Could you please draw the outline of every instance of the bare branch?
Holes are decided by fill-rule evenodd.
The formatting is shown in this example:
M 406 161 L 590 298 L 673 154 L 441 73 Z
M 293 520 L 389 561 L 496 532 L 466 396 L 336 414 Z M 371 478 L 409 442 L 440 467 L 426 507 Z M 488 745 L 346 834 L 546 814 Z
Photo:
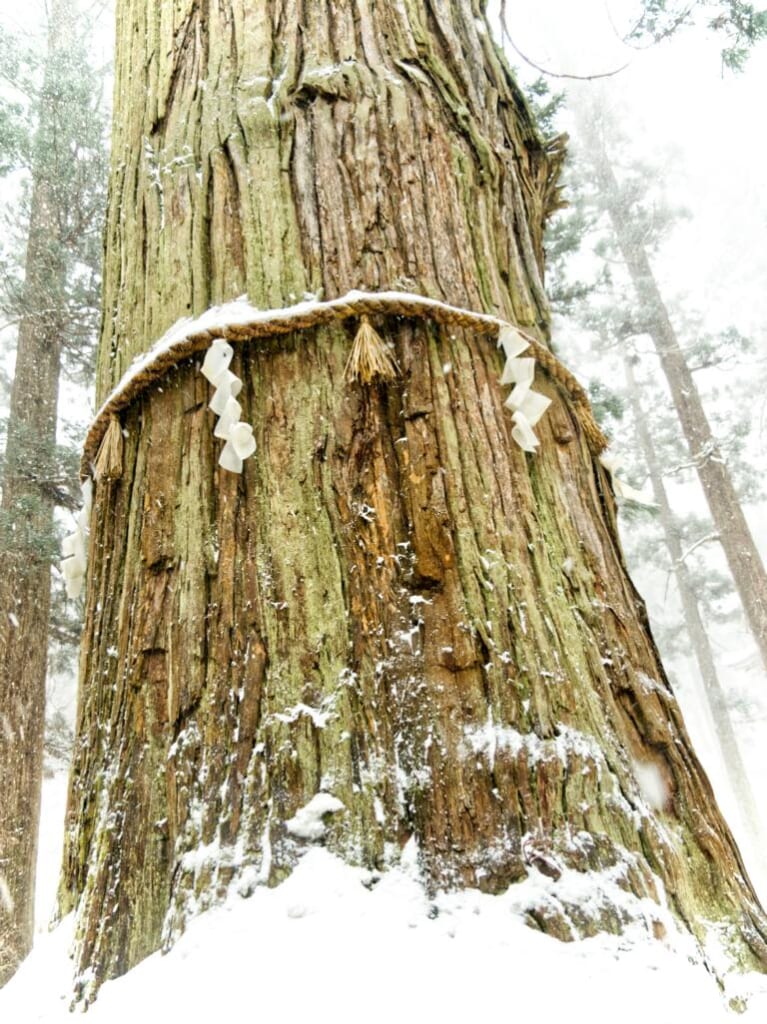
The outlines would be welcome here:
M 720 536 L 718 532 L 712 532 L 701 538 L 690 546 L 686 551 L 684 551 L 674 564 L 674 567 L 679 566 L 686 561 L 689 556 L 698 548 L 707 543 L 720 540 Z
M 540 73 L 549 77 L 580 81 L 590 81 L 613 77 L 629 67 L 630 61 L 610 71 L 596 73 L 589 75 L 582 75 L 565 72 L 556 72 L 545 68 L 531 59 L 521 50 L 512 37 L 508 29 L 506 18 L 506 1 L 502 0 L 501 5 L 501 24 L 503 34 L 516 54 L 531 67 Z

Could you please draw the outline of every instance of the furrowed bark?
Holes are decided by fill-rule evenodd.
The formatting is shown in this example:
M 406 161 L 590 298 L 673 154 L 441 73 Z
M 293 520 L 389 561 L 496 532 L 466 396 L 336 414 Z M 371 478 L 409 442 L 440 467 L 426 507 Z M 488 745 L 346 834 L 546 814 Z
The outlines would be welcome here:
M 342 376 L 357 323 L 243 344 L 232 366 L 245 383 L 241 399 L 260 446 L 241 478 L 218 469 L 208 386 L 190 359 L 124 413 L 124 474 L 97 489 L 93 516 L 80 704 L 61 901 L 78 912 L 78 965 L 90 972 L 81 997 L 178 934 L 190 914 L 219 898 L 233 881 L 242 891 L 286 877 L 305 845 L 285 824 L 318 790 L 335 794 L 345 809 L 327 818 L 326 845 L 347 860 L 380 869 L 397 862 L 401 846 L 414 836 L 427 884 L 502 890 L 537 869 L 554 881 L 567 869 L 594 873 L 597 911 L 563 900 L 529 908 L 531 924 L 564 938 L 622 927 L 638 897 L 667 898 L 678 918 L 699 935 L 701 918 L 722 922 L 738 959 L 763 962 L 765 927 L 737 851 L 690 745 L 617 544 L 612 497 L 565 397 L 542 377 L 535 383 L 555 400 L 539 429 L 541 452 L 531 459 L 514 446 L 498 380 L 502 358 L 488 339 L 403 319 L 373 324 L 393 344 L 402 379 L 390 385 L 348 386 Z M 158 5 L 129 0 L 119 5 L 115 128 L 98 396 L 103 400 L 132 359 L 175 319 L 244 293 L 264 308 L 288 304 L 308 290 L 330 298 L 351 289 L 403 288 L 493 313 L 545 334 L 549 318 L 541 281 L 543 220 L 556 192 L 552 167 L 519 92 L 499 57 L 476 3 L 291 3 Z M 668 788 L 663 812 L 650 811 L 634 776 L 634 760 L 654 764 Z

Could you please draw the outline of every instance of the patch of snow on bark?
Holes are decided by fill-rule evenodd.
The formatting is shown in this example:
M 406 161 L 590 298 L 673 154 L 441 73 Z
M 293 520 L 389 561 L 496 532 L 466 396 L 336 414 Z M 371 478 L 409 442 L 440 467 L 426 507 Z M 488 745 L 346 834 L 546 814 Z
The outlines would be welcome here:
M 517 758 L 524 750 L 531 765 L 555 758 L 566 764 L 572 754 L 593 763 L 600 769 L 604 759 L 602 751 L 594 738 L 561 723 L 557 727 L 559 735 L 549 738 L 541 738 L 535 732 L 521 733 L 512 727 L 498 725 L 489 720 L 484 725 L 466 730 L 464 734 L 469 750 L 475 754 L 485 753 L 492 764 L 498 751 L 505 751 Z
M 662 811 L 667 804 L 669 797 L 668 789 L 658 766 L 651 762 L 642 762 L 634 760 L 631 765 L 642 795 L 647 804 L 655 811 Z
M 286 827 L 290 833 L 300 838 L 314 841 L 320 839 L 324 836 L 326 829 L 323 819 L 324 815 L 337 812 L 344 809 L 344 804 L 330 793 L 320 792 L 315 795 L 304 807 L 298 810 L 294 816 L 286 822 Z

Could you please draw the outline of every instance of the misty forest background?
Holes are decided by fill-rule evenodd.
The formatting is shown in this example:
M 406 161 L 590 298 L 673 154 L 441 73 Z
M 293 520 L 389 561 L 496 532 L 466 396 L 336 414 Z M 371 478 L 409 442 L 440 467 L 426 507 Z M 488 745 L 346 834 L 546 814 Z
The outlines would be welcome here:
M 554 312 L 553 344 L 559 356 L 589 388 L 596 412 L 621 462 L 620 526 L 631 572 L 649 606 L 652 625 L 696 746 L 764 901 L 767 890 L 767 869 L 763 857 L 767 802 L 760 780 L 765 778 L 767 711 L 763 664 L 701 489 L 698 470 L 717 450 L 689 446 L 676 416 L 652 331 L 625 259 L 627 248 L 644 253 L 763 557 L 767 554 L 764 472 L 767 431 L 767 200 L 762 99 L 767 91 L 766 48 L 714 23 L 714 4 L 704 4 L 693 24 L 665 36 L 664 24 L 631 22 L 632 4 L 568 4 L 527 0 L 506 10 L 504 45 L 553 148 L 567 144 L 562 209 L 551 223 L 547 245 L 549 294 Z M 6 1 L 0 8 L 0 465 L 15 457 L 57 506 L 52 526 L 26 532 L 16 516 L 0 510 L 0 545 L 51 563 L 53 601 L 48 642 L 46 771 L 66 771 L 72 742 L 81 600 L 68 600 L 57 559 L 79 503 L 78 449 L 93 411 L 93 363 L 100 316 L 99 273 L 108 153 L 112 5 L 83 2 L 68 48 L 47 61 L 47 10 L 41 2 L 23 11 Z M 26 315 L 42 311 L 60 325 L 61 358 L 56 445 L 9 442 L 8 424 L 18 325 Z M 47 235 L 43 283 L 30 290 L 27 270 L 34 183 L 43 180 L 55 202 L 57 226 Z

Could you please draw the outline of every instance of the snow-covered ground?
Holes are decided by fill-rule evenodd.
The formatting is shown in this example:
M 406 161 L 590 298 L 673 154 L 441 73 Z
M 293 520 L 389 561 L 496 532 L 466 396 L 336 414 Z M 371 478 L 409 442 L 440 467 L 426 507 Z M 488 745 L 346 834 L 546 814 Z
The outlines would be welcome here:
M 529 929 L 520 918 L 514 891 L 495 897 L 472 891 L 426 899 L 413 863 L 389 872 L 373 883 L 369 873 L 347 866 L 320 847 L 310 848 L 290 878 L 276 889 L 259 888 L 249 900 L 233 894 L 226 904 L 197 918 L 170 953 L 153 955 L 124 977 L 106 984 L 86 1017 L 95 1024 L 136 1024 L 137 1020 L 199 1022 L 280 1020 L 285 1022 L 420 1021 L 455 1022 L 493 1020 L 608 1024 L 638 1022 L 715 1024 L 735 1019 L 711 974 L 688 958 L 689 948 L 680 942 L 675 949 L 636 930 L 618 938 L 607 936 L 566 944 Z M 71 1020 L 72 964 L 67 954 L 71 938 L 71 919 L 50 933 L 39 929 L 34 951 L 0 995 L 0 1020 L 5 1024 L 59 1024 Z M 46 782 L 39 884 L 41 913 L 50 909 L 58 866 L 65 782 L 60 776 Z M 741 988 L 762 987 L 751 999 L 743 1021 L 767 1020 L 767 986 L 759 979 L 747 978 Z
M 49 923 L 53 917 L 62 851 L 67 790 L 67 774 L 60 771 L 43 781 L 43 787 L 36 884 L 36 940 L 47 934 Z M 5 1020 L 0 1014 L 0 1020 Z

